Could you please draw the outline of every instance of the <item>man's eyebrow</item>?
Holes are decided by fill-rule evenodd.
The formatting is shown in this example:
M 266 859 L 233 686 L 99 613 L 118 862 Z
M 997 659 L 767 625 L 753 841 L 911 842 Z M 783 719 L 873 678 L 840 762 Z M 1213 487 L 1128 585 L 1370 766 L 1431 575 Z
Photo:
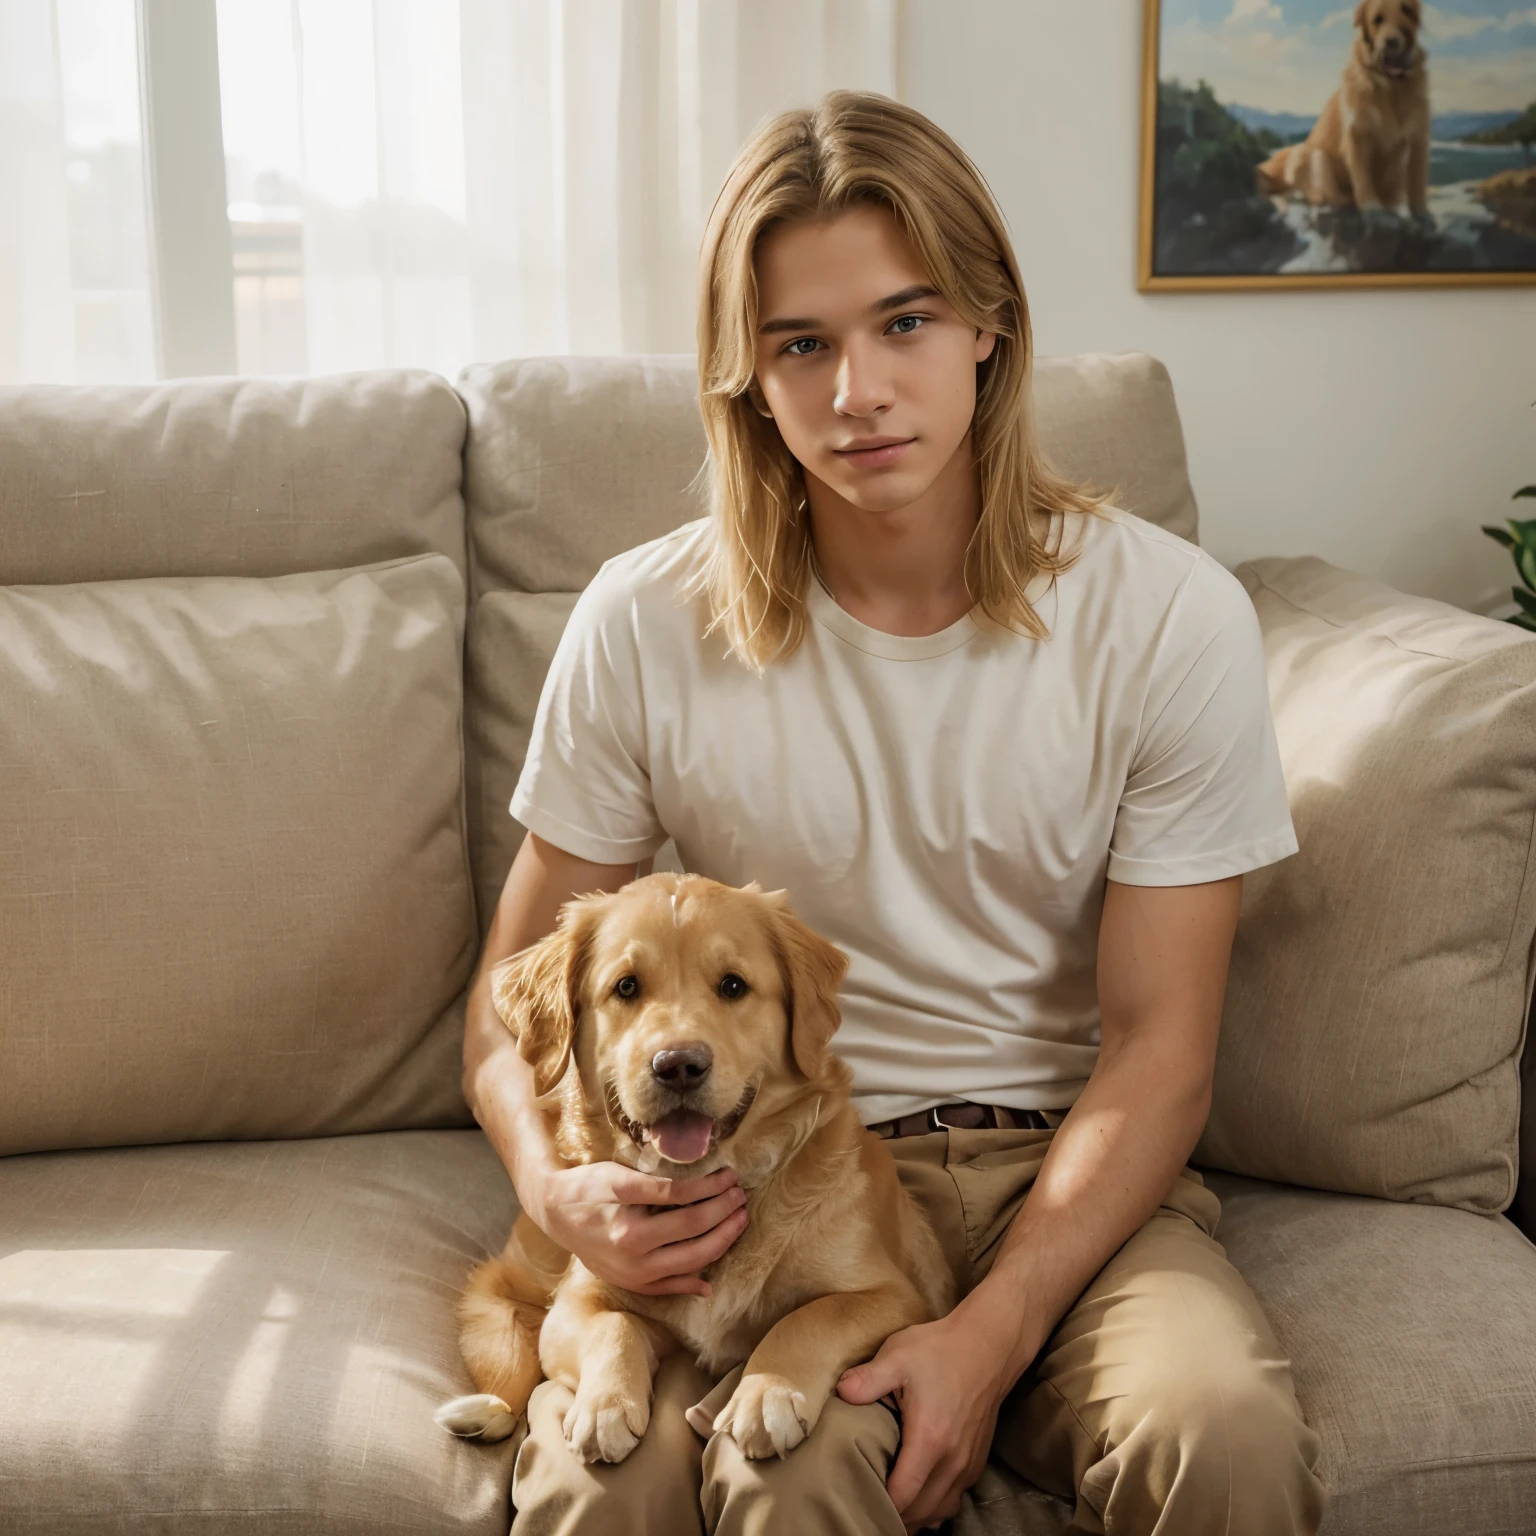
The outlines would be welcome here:
M 871 306 L 871 313 L 882 313 L 901 308 L 918 300 L 938 296 L 939 291 L 931 285 L 917 284 L 881 299 Z M 759 334 L 814 330 L 819 328 L 820 322 L 812 318 L 786 317 L 765 322 L 759 326 Z

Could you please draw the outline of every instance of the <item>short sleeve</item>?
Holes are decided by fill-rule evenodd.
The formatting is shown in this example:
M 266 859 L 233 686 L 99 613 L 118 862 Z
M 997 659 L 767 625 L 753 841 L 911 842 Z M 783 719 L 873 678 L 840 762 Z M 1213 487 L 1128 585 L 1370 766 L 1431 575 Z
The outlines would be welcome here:
M 1181 587 L 1159 637 L 1137 745 L 1117 811 L 1108 860 L 1107 877 L 1121 883 L 1147 886 L 1193 884 L 1222 879 L 1273 863 L 1298 851 L 1269 701 L 1262 637 L 1254 608 L 1240 582 L 1210 557 L 1202 554 Z
M 667 840 L 653 804 L 646 743 L 634 595 L 604 569 L 578 599 L 560 641 L 542 689 L 524 766 L 510 805 L 511 814 L 532 833 L 575 857 L 602 864 L 626 864 L 650 857 Z

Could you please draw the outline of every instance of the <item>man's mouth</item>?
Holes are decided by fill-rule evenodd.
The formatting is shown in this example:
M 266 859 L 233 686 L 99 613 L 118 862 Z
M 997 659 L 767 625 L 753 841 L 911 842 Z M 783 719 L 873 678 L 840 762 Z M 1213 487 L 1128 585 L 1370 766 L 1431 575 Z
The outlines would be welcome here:
M 650 1144 L 666 1160 L 680 1164 L 688 1164 L 700 1160 L 715 1146 L 729 1139 L 737 1130 L 755 1098 L 756 1085 L 748 1085 L 737 1105 L 725 1116 L 717 1120 L 697 1110 L 681 1107 L 673 1109 L 648 1125 L 638 1124 L 624 1114 L 613 1091 L 607 1093 L 610 1116 L 640 1149 Z
M 916 438 L 877 437 L 853 443 L 833 451 L 840 460 L 861 467 L 876 467 L 896 461 L 913 442 Z

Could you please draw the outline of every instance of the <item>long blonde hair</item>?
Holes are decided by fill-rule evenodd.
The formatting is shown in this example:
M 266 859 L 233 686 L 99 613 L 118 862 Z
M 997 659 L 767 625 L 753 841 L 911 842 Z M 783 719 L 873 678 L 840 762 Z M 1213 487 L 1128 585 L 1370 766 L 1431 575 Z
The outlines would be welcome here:
M 1031 394 L 1033 344 L 1027 301 L 1005 223 L 980 173 L 959 146 L 923 115 L 882 95 L 835 90 L 813 110 L 788 111 L 763 124 L 741 150 L 714 206 L 701 249 L 698 334 L 700 404 L 709 445 L 712 537 L 694 586 L 707 594 L 712 629 L 724 629 L 731 652 L 756 671 L 795 652 L 805 633 L 804 597 L 813 553 L 803 474 L 772 421 L 759 413 L 748 395 L 754 380 L 758 297 L 753 257 L 762 234 L 777 222 L 835 214 L 871 202 L 889 207 L 936 287 L 966 323 L 998 337 L 990 357 L 979 366 L 972 441 L 980 488 L 980 518 L 966 554 L 965 581 L 973 601 L 994 623 L 1041 639 L 1048 632 L 1025 593 L 1040 572 L 1055 576 L 1074 563 L 1060 536 L 1046 548 L 1050 513 L 1093 513 L 1105 499 L 1053 472 L 1042 459 L 1034 433 Z

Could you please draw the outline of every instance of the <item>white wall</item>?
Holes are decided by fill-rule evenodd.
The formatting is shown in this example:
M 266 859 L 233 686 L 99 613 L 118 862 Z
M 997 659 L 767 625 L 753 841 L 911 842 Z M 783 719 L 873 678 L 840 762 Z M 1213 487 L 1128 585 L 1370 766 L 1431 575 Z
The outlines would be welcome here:
M 1507 556 L 1478 531 L 1480 523 L 1536 513 L 1532 503 L 1511 504 L 1510 493 L 1536 476 L 1536 288 L 1165 294 L 1135 292 L 1142 0 L 905 0 L 900 50 L 901 96 L 957 137 L 986 174 L 1011 225 L 1029 296 L 1039 353 L 1146 350 L 1170 368 L 1182 415 L 1205 547 L 1226 564 L 1265 554 L 1316 554 L 1409 591 L 1476 608 L 1498 599 L 1514 575 Z

